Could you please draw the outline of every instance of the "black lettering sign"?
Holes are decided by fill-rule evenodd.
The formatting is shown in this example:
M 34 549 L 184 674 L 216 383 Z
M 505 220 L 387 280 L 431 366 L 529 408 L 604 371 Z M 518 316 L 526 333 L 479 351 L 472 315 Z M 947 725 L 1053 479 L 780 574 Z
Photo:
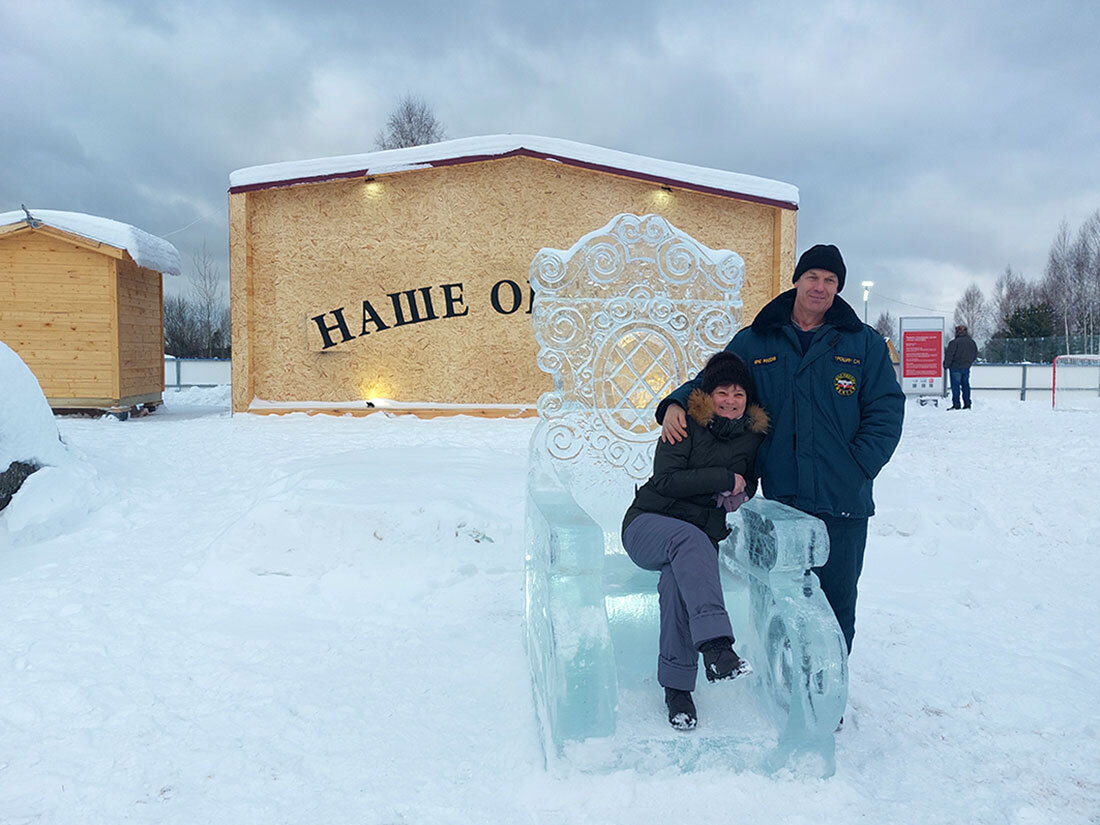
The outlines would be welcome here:
M 439 285 L 442 290 L 446 308 L 444 318 L 459 317 L 468 315 L 469 311 L 469 307 L 464 307 L 463 312 L 455 312 L 455 307 L 464 303 L 461 283 Z M 452 293 L 456 287 L 458 291 L 457 296 Z
M 491 303 L 495 311 L 501 314 L 510 315 L 518 310 L 522 301 L 522 293 L 519 286 L 513 281 L 508 279 L 504 279 L 496 283 L 493 287 L 490 295 Z M 511 295 L 510 308 L 505 309 L 501 302 L 500 293 L 501 287 L 506 285 L 510 289 Z
M 368 335 L 367 322 L 369 321 L 375 325 L 375 331 L 381 331 L 389 328 L 389 326 L 383 322 L 378 314 L 368 300 L 364 300 L 362 308 L 363 310 L 363 323 L 361 335 Z
M 323 340 L 323 345 L 322 349 L 328 349 L 340 343 L 345 343 L 353 339 L 356 336 L 351 335 L 343 315 L 343 308 L 337 308 L 328 313 L 323 313 L 312 318 L 313 321 L 317 324 Z M 338 328 L 342 337 L 341 341 L 335 342 L 330 338 L 330 333 Z M 325 325 L 325 318 L 327 314 L 331 314 L 336 318 L 336 323 L 331 325 Z
M 426 286 L 386 294 L 393 308 L 393 320 L 385 319 L 369 300 L 362 300 L 362 323 L 360 337 L 372 333 L 434 320 L 464 317 L 470 314 L 470 308 L 466 305 L 461 282 L 441 284 L 436 287 Z M 322 351 L 350 341 L 358 336 L 351 333 L 344 315 L 345 308 L 341 307 L 312 317 L 322 338 Z M 517 283 L 508 278 L 495 283 L 490 295 L 492 306 L 498 314 L 507 315 L 516 313 L 522 304 L 523 292 Z M 437 287 L 440 291 L 443 303 L 444 315 L 438 315 L 432 293 Z M 531 289 L 526 313 L 530 314 L 534 295 Z M 338 330 L 339 338 L 333 336 Z
M 401 326 L 431 320 L 438 318 L 434 311 L 430 294 L 431 287 L 422 287 L 422 288 L 387 294 L 393 305 L 395 320 L 394 326 Z M 423 317 L 420 313 L 420 306 L 416 297 L 417 291 L 421 294 L 426 312 Z M 400 296 L 404 296 L 411 316 L 407 321 Z

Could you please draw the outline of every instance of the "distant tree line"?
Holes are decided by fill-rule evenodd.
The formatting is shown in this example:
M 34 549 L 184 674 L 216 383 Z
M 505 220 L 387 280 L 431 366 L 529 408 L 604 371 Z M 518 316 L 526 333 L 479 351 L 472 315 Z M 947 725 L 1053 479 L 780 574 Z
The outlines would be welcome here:
M 970 284 L 956 305 L 953 323 L 966 325 L 975 339 L 986 342 L 982 353 L 985 361 L 1016 360 L 1048 361 L 1060 353 L 1100 353 L 1100 210 L 1096 210 L 1074 234 L 1064 220 L 1051 246 L 1043 274 L 1039 281 L 1031 283 L 1009 265 L 996 282 L 992 295 L 987 298 L 976 284 Z M 1016 345 L 1014 358 L 1012 342 L 1017 339 L 1045 339 L 1026 350 Z
M 231 358 L 230 315 L 223 281 L 204 244 L 201 252 L 193 257 L 188 292 L 164 298 L 164 325 L 165 353 L 180 358 Z

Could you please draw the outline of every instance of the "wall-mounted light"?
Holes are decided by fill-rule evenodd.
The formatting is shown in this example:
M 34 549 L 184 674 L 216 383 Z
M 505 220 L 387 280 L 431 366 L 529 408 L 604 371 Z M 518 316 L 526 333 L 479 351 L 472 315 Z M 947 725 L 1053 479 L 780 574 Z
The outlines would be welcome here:
M 652 199 L 658 206 L 664 206 L 671 203 L 673 190 L 667 185 L 662 185 L 652 193 Z
M 381 182 L 377 181 L 375 177 L 371 175 L 364 176 L 364 192 L 369 196 L 374 197 L 378 197 L 382 194 L 383 186 Z

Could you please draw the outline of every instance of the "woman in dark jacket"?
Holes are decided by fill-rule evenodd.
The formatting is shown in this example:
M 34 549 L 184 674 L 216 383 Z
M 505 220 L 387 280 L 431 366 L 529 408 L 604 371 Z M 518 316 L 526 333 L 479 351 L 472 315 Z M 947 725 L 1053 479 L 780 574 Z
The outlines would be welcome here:
M 622 537 L 627 554 L 641 568 L 661 571 L 658 587 L 660 614 L 658 681 L 663 687 L 671 725 L 686 730 L 695 727 L 697 716 L 691 693 L 695 686 L 698 656 L 702 651 L 708 681 L 730 679 L 751 672 L 751 666 L 733 651 L 733 631 L 725 609 L 719 577 L 717 544 L 729 534 L 725 516 L 754 494 L 757 482 L 753 469 L 756 452 L 768 428 L 768 416 L 756 402 L 752 377 L 743 361 L 735 353 L 724 351 L 711 356 L 701 376 L 701 388 L 693 391 L 688 402 L 687 437 L 675 444 L 658 441 L 652 478 L 638 490 L 624 519 Z

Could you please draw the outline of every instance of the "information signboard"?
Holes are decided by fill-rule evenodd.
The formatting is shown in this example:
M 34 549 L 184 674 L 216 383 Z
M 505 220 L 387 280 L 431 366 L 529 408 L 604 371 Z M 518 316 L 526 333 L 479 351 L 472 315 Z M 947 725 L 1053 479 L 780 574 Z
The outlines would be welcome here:
M 944 388 L 944 372 L 942 367 L 944 355 L 944 319 L 940 317 L 902 317 L 900 321 L 901 345 L 901 385 L 905 394 L 922 395 L 942 395 Z

